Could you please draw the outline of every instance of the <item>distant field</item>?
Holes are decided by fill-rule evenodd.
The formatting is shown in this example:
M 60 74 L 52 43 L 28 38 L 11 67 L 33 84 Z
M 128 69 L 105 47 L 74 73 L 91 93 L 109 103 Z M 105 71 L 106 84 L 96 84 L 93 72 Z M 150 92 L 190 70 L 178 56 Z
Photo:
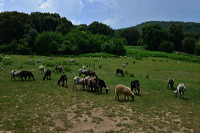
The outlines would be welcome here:
M 198 133 L 200 129 L 200 64 L 186 61 L 157 57 L 142 57 L 137 60 L 133 57 L 123 58 L 109 58 L 109 62 L 105 57 L 95 62 L 96 57 L 54 57 L 54 60 L 48 60 L 48 56 L 43 59 L 42 56 L 34 56 L 34 59 L 27 56 L 15 55 L 9 55 L 11 59 L 6 62 L 0 62 L 0 66 L 4 67 L 4 71 L 0 71 L 0 133 L 8 131 L 15 132 L 102 132 L 106 132 L 110 133 L 115 132 L 191 132 Z M 78 75 L 78 70 L 84 65 L 89 67 L 86 69 L 94 70 L 100 78 L 104 80 L 110 89 L 109 93 L 105 95 L 105 89 L 103 94 L 92 93 L 88 91 L 76 90 L 72 90 L 73 78 Z M 129 87 L 131 81 L 137 79 L 139 80 L 141 84 L 141 96 L 135 96 L 135 101 L 124 101 L 122 95 L 120 102 L 114 100 L 114 89 L 117 84 L 123 84 Z M 55 65 L 63 66 L 66 72 L 65 73 L 68 77 L 68 88 L 56 85 L 57 81 L 62 74 L 52 72 L 52 80 L 42 80 L 43 75 L 38 70 L 39 64 L 34 63 L 38 58 L 42 60 L 42 65 L 53 71 Z M 173 90 L 167 90 L 167 80 L 169 77 L 174 78 L 176 87 L 179 83 L 184 83 L 187 88 L 185 95 L 185 99 L 176 99 L 173 94 Z M 10 73 L 12 69 L 17 70 L 29 70 L 36 76 L 36 81 L 10 81 Z M 125 77 L 119 77 L 115 76 L 115 70 L 125 63 L 129 63 L 126 68 L 122 68 L 126 73 Z M 77 63 L 69 63 L 67 59 L 75 59 Z M 33 63 L 28 63 L 29 58 L 33 60 Z

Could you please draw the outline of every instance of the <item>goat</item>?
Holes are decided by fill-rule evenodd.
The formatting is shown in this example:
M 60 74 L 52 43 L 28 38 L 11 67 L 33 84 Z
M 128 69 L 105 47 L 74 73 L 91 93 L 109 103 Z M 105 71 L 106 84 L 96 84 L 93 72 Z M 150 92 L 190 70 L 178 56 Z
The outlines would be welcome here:
M 43 79 L 44 81 L 46 77 L 48 81 L 49 80 L 51 79 L 51 69 L 50 71 L 49 69 L 45 71 L 45 75 L 44 75 Z
M 179 96 L 178 95 L 179 93 L 180 98 L 184 98 L 184 93 L 186 90 L 186 88 L 184 84 L 182 83 L 181 83 L 177 86 L 177 90 L 175 91 L 174 92 L 175 97 Z
M 168 80 L 167 88 L 170 89 L 168 88 L 173 89 L 174 89 L 174 79 L 170 78 Z
M 82 85 L 82 88 L 85 89 L 85 86 L 87 83 L 85 78 L 77 77 L 76 77 L 72 80 L 74 80 L 73 89 L 74 91 L 74 86 L 77 90 L 76 85 Z
M 35 79 L 34 74 L 33 76 L 32 72 L 28 71 L 21 71 L 20 74 L 21 81 L 25 80 L 25 82 L 28 76 L 28 80 L 31 80 L 31 78 L 34 82 Z
M 19 80 L 20 76 L 20 72 L 22 71 L 12 70 L 11 73 L 11 81 L 14 77 L 14 80 L 16 80 L 15 77 L 18 77 Z
M 38 69 L 40 69 L 38 70 L 42 72 L 40 73 L 45 73 L 45 71 L 46 71 L 44 66 L 42 65 L 40 65 Z
M 130 85 L 131 85 L 131 91 L 133 92 L 134 87 L 135 89 L 135 94 L 141 95 L 140 94 L 140 89 L 141 91 L 140 84 L 139 80 L 135 80 L 133 81 L 132 81 Z
M 61 81 L 62 83 L 63 88 L 64 87 L 66 83 L 66 87 L 67 85 L 67 76 L 66 75 L 62 75 L 58 81 L 57 82 L 59 86 Z
M 124 73 L 122 69 L 116 69 L 116 74 L 118 77 L 120 73 L 124 78 Z
M 64 69 L 60 66 L 57 66 L 57 64 L 54 68 L 54 72 L 56 72 L 59 73 L 57 72 L 64 73 Z

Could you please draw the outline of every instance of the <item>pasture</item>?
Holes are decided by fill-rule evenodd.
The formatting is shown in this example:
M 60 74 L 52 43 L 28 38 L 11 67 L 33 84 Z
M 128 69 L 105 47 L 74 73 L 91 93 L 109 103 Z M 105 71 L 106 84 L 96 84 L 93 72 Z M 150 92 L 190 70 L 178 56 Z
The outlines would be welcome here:
M 10 55 L 10 60 L 6 62 L 0 62 L 0 66 L 4 67 L 4 71 L 0 71 L 0 132 L 64 132 L 106 132 L 110 133 L 115 132 L 192 132 L 196 133 L 200 131 L 200 64 L 196 63 L 165 58 L 152 57 L 144 58 L 137 60 L 132 57 L 123 58 L 109 58 L 109 62 L 105 57 L 98 61 L 97 57 L 56 57 L 52 60 L 48 60 L 48 57 L 43 58 L 40 56 L 34 56 L 32 59 L 27 56 L 15 55 Z M 109 93 L 105 95 L 105 89 L 103 89 L 103 94 L 93 93 L 81 90 L 81 86 L 77 86 L 79 90 L 72 90 L 73 78 L 78 75 L 78 70 L 83 66 L 87 66 L 87 69 L 95 71 L 99 78 L 104 80 L 107 85 L 110 89 Z M 140 81 L 141 91 L 141 96 L 135 96 L 135 102 L 130 99 L 125 101 L 122 95 L 119 102 L 114 100 L 115 94 L 114 89 L 117 84 L 123 84 L 130 87 L 130 82 L 136 79 Z M 10 79 L 10 74 L 11 70 L 27 70 L 32 72 L 37 79 L 34 81 L 15 81 Z M 167 80 L 170 77 L 175 79 L 175 88 L 180 83 L 184 83 L 187 88 L 183 99 L 174 98 L 173 90 L 167 90 Z M 68 87 L 57 86 L 57 81 L 62 74 L 53 72 L 55 64 L 63 67 L 68 78 Z M 44 75 L 37 68 L 42 64 L 47 69 L 52 69 L 51 80 L 42 80 Z M 123 69 L 125 73 L 125 77 L 115 76 L 115 70 L 118 68 Z M 35 61 L 39 59 L 43 60 L 41 64 L 36 64 Z M 128 65 L 124 68 L 120 66 L 128 62 Z M 77 61 L 75 62 L 68 62 L 69 58 Z M 33 62 L 27 62 L 30 58 Z

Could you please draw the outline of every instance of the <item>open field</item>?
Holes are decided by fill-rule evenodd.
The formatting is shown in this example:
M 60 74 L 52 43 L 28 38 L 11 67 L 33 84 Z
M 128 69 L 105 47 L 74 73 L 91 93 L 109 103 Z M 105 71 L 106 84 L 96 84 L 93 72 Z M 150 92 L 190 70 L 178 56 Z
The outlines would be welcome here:
M 127 132 L 191 132 L 198 133 L 200 130 L 200 64 L 178 60 L 155 57 L 156 61 L 152 61 L 154 57 L 142 58 L 142 60 L 136 60 L 132 57 L 124 58 L 111 58 L 107 62 L 107 58 L 103 58 L 99 61 L 95 62 L 96 57 L 54 57 L 54 60 L 48 60 L 47 56 L 43 60 L 41 56 L 34 56 L 34 59 L 27 56 L 15 55 L 10 55 L 10 62 L 0 62 L 0 66 L 4 67 L 4 71 L 0 71 L 0 133 L 8 131 L 13 132 L 77 132 Z M 73 78 L 78 75 L 78 70 L 84 65 L 89 67 L 86 69 L 94 70 L 100 78 L 104 80 L 110 89 L 109 93 L 105 95 L 105 89 L 103 94 L 92 93 L 87 91 L 77 90 L 72 90 Z M 122 96 L 120 102 L 114 100 L 114 89 L 117 84 L 122 84 L 130 86 L 130 82 L 137 78 L 141 84 L 141 96 L 135 96 L 135 101 L 124 101 Z M 42 59 L 42 64 L 48 69 L 53 70 L 55 65 L 62 65 L 66 71 L 65 73 L 68 77 L 68 87 L 57 86 L 57 81 L 62 74 L 52 72 L 52 80 L 42 80 L 43 75 L 38 70 L 39 64 L 32 63 L 28 63 L 29 59 L 35 60 Z M 167 90 L 167 79 L 170 77 L 175 79 L 175 86 L 182 82 L 186 85 L 187 89 L 185 93 L 185 99 L 176 99 L 173 94 L 173 90 Z M 19 70 L 29 70 L 36 76 L 36 81 L 10 81 L 10 73 L 12 69 Z M 128 62 L 127 68 L 122 68 L 126 73 L 125 77 L 118 77 L 114 75 L 117 68 L 121 68 L 121 65 L 127 62 Z M 69 63 L 67 59 L 75 59 L 77 63 Z

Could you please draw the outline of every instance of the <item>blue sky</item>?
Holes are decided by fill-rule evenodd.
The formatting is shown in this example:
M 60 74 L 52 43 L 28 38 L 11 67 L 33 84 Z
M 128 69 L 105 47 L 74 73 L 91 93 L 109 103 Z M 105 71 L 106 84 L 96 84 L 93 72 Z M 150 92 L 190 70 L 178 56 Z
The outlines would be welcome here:
M 108 25 L 114 29 L 124 28 L 134 26 L 143 22 L 150 21 L 173 21 L 196 22 L 200 22 L 200 0 L 0 0 L 0 12 L 7 11 L 15 11 L 27 13 L 36 12 L 36 11 L 43 12 L 57 13 L 61 15 L 61 17 L 65 17 L 69 20 L 74 24 L 85 24 L 89 25 L 91 23 L 95 21 L 101 22 Z

